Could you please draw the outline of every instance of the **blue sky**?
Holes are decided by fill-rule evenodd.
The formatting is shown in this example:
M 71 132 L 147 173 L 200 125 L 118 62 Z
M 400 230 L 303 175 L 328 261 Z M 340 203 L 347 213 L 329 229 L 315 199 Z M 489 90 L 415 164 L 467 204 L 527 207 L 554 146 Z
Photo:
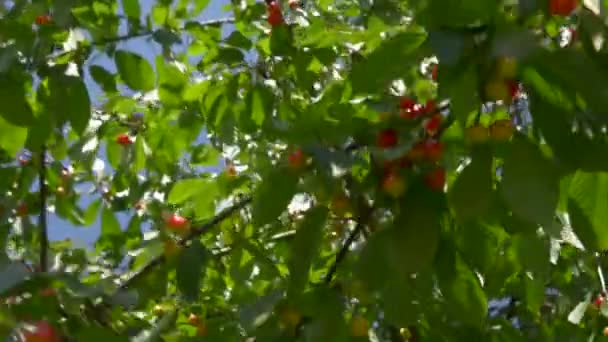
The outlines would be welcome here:
M 99 218 L 92 226 L 84 227 L 75 227 L 70 223 L 60 219 L 50 212 L 49 219 L 49 226 L 48 230 L 50 240 L 63 240 L 67 238 L 71 239 L 75 246 L 92 246 L 98 238 L 100 231 L 100 222 Z M 139 54 L 146 58 L 153 65 L 155 65 L 154 60 L 157 55 L 161 53 L 161 47 L 148 37 L 141 37 L 118 43 L 118 48 L 130 50 Z M 220 18 L 228 17 L 231 13 L 223 11 L 222 7 L 229 3 L 227 0 L 212 0 L 207 7 L 197 19 L 203 21 Z M 102 66 L 108 70 L 116 73 L 116 68 L 112 59 L 104 53 L 99 52 L 95 52 L 87 62 L 87 70 L 89 65 L 94 64 Z M 85 82 L 88 88 L 90 97 L 94 106 L 98 106 L 103 93 L 87 72 L 85 76 Z M 156 0 L 140 0 L 142 15 L 142 20 L 149 14 Z M 117 215 L 123 229 L 125 229 L 129 219 L 133 213 Z M 85 206 L 92 202 L 96 197 L 88 196 L 81 199 L 81 205 Z M 224 33 L 232 31 L 232 25 L 225 25 L 224 29 Z M 126 25 L 123 25 L 121 34 L 126 34 Z M 184 51 L 177 47 L 176 51 Z M 122 8 L 119 5 L 121 13 Z

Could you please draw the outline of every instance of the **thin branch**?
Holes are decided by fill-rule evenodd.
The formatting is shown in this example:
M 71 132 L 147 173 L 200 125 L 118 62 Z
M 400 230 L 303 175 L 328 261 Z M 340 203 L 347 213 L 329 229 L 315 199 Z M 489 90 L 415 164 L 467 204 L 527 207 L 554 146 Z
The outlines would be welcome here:
M 271 243 L 282 241 L 286 241 L 290 240 L 295 236 L 296 230 L 290 230 L 285 232 L 279 233 L 272 236 L 267 240 L 262 243 L 265 246 Z M 231 253 L 238 243 L 236 243 L 225 247 L 216 249 L 212 251 L 214 256 L 220 258 L 225 256 Z
M 373 208 L 367 206 L 362 209 L 361 213 L 357 220 L 357 223 L 355 227 L 351 232 L 347 238 L 339 251 L 336 255 L 336 257 L 327 274 L 324 281 L 328 285 L 332 280 L 339 266 L 346 257 L 351 246 L 357 238 L 367 224 L 373 210 Z
M 46 175 L 46 149 L 44 145 L 40 153 L 39 182 L 39 196 L 40 212 L 39 216 L 40 238 L 40 271 L 45 273 L 48 269 L 48 254 L 47 209 L 47 196 Z
M 247 196 L 221 212 L 214 217 L 197 228 L 192 229 L 189 234 L 178 242 L 178 246 L 185 246 L 190 241 L 206 232 L 230 216 L 235 212 L 243 208 L 252 201 L 252 197 Z M 162 255 L 154 259 L 153 259 L 141 269 L 125 280 L 118 288 L 120 290 L 126 289 L 139 279 L 140 279 L 146 275 L 157 266 L 163 264 L 165 260 L 164 255 Z
M 97 41 L 91 42 L 91 46 L 97 46 L 120 42 L 125 41 L 132 39 L 144 37 L 152 35 L 157 31 L 155 30 L 151 31 L 144 31 L 135 33 L 131 33 L 124 35 L 108 38 L 104 38 Z M 199 25 L 204 26 L 209 26 L 225 24 L 231 23 L 235 23 L 235 18 L 230 17 L 226 18 L 222 18 L 203 21 L 199 22 Z M 184 31 L 186 28 L 180 28 L 176 31 Z

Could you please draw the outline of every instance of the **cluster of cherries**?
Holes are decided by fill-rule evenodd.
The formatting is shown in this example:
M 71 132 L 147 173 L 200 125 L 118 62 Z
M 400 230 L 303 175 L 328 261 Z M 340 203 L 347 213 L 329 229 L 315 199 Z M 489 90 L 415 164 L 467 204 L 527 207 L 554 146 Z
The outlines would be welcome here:
M 412 167 L 414 164 L 427 163 L 433 165 L 437 164 L 441 160 L 444 148 L 443 144 L 436 139 L 441 123 L 442 116 L 438 111 L 434 100 L 427 101 L 423 106 L 407 96 L 400 100 L 399 106 L 400 112 L 400 117 L 407 119 L 418 119 L 424 117 L 428 117 L 424 122 L 424 126 L 426 133 L 426 138 L 418 142 L 403 156 L 399 158 L 385 161 L 383 165 L 383 177 L 381 185 L 383 191 L 392 197 L 397 198 L 402 196 L 408 188 L 405 180 L 399 170 Z M 424 179 L 428 187 L 435 191 L 442 191 L 445 183 L 445 171 L 443 167 L 435 166 L 425 174 Z M 393 148 L 399 144 L 399 136 L 398 131 L 392 128 L 388 128 L 380 131 L 377 137 L 376 145 L 383 149 Z
M 549 14 L 559 16 L 567 16 L 571 14 L 575 10 L 578 5 L 578 0 L 549 0 Z

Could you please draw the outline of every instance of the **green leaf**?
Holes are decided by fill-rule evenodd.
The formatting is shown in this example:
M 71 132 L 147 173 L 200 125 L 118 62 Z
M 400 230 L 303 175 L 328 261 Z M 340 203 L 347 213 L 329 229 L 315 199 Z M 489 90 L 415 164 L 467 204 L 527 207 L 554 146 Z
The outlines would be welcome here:
M 296 231 L 295 237 L 291 247 L 291 253 L 288 266 L 289 266 L 290 278 L 288 289 L 288 295 L 292 297 L 298 296 L 305 288 L 308 282 L 310 269 L 313 259 L 317 255 L 322 240 L 325 224 L 328 214 L 328 209 L 324 206 L 321 206 L 310 209 Z
M 608 233 L 605 228 L 605 225 L 608 220 L 608 173 L 589 173 L 578 171 L 573 175 L 568 192 L 570 197 L 568 201 L 568 209 L 572 222 L 572 227 L 587 250 L 603 250 L 608 249 Z
M 83 217 L 83 225 L 88 226 L 92 224 L 93 224 L 96 219 L 99 212 L 99 210 L 102 204 L 102 200 L 100 199 L 96 199 L 91 203 L 85 211 Z
M 217 183 L 213 180 L 197 178 L 191 179 L 183 179 L 174 184 L 169 194 L 168 199 L 169 202 L 175 204 L 181 204 L 189 200 L 193 200 L 195 204 L 195 211 L 198 217 L 208 216 L 207 215 L 209 211 L 213 210 L 215 197 L 218 190 Z
M 135 21 L 139 22 L 141 9 L 140 8 L 139 0 L 122 0 L 123 10 L 125 14 L 129 19 L 133 19 Z
M 200 242 L 201 241 L 195 239 L 180 255 L 176 270 L 176 275 L 177 287 L 187 300 L 192 301 L 196 301 L 199 296 L 201 287 L 200 284 L 205 274 L 204 269 L 207 258 L 207 251 Z
M 4 264 L 3 267 L 0 267 L 0 294 L 4 293 L 5 291 L 9 290 L 24 281 L 29 276 L 29 272 L 23 263 L 10 263 L 8 264 Z
M 220 155 L 219 151 L 209 144 L 203 144 L 195 146 L 191 154 L 191 162 L 193 165 L 210 166 L 214 166 L 218 164 Z
M 279 168 L 271 170 L 263 179 L 262 182 L 258 187 L 253 198 L 252 209 L 253 221 L 256 226 L 262 226 L 271 222 L 276 219 L 287 207 L 291 201 L 296 191 L 297 187 L 298 177 L 294 174 L 285 168 Z
M 272 94 L 266 88 L 259 86 L 255 86 L 249 93 L 249 98 L 248 105 L 251 116 L 256 125 L 261 127 L 266 117 L 271 115 L 272 105 Z
M 103 328 L 98 326 L 90 326 L 85 329 L 80 330 L 76 335 L 76 338 L 81 341 L 100 342 L 106 342 L 109 340 L 120 342 L 128 342 L 129 340 L 127 336 L 122 336 L 118 335 L 110 329 Z
M 485 150 L 473 154 L 471 163 L 461 172 L 450 190 L 449 195 L 450 202 L 455 211 L 457 217 L 464 221 L 476 218 L 483 217 L 489 209 L 493 199 L 493 180 L 492 173 L 493 169 L 491 151 Z
M 35 119 L 32 109 L 26 98 L 25 80 L 17 80 L 5 74 L 0 74 L 0 103 L 3 103 L 0 107 L 0 117 L 1 117 L 13 125 L 23 127 L 31 125 Z
M 26 141 L 27 137 L 28 130 L 22 127 L 16 126 L 6 121 L 0 117 L 0 148 L 4 149 L 10 156 L 14 157 L 23 147 Z
M 581 323 L 582 319 L 583 319 L 589 305 L 590 305 L 591 295 L 592 294 L 588 294 L 586 300 L 583 301 L 578 303 L 573 310 L 569 313 L 568 317 L 568 321 L 573 324 L 577 325 Z
M 143 137 L 139 136 L 135 141 L 134 149 L 133 154 L 132 169 L 134 172 L 138 172 L 144 170 L 146 163 L 146 156 Z
M 480 328 L 484 325 L 487 317 L 487 300 L 479 281 L 473 271 L 467 267 L 453 247 L 451 242 L 442 240 L 437 257 L 436 266 L 440 289 L 445 298 L 446 302 L 445 308 L 452 317 L 475 327 Z
M 538 148 L 526 139 L 522 137 L 515 137 L 504 162 L 502 185 L 502 194 L 514 213 L 523 219 L 547 227 L 552 224 L 559 197 L 559 179 L 553 164 L 545 158 Z
M 275 306 L 283 296 L 283 292 L 275 290 L 257 299 L 253 303 L 242 306 L 239 311 L 239 320 L 246 331 L 252 331 L 266 322 L 271 316 Z
M 352 86 L 354 92 L 375 92 L 386 87 L 389 82 L 404 74 L 417 62 L 414 58 L 417 50 L 425 40 L 426 35 L 422 33 L 404 32 L 391 37 L 386 40 L 362 61 L 354 64 L 351 72 L 350 79 Z M 400 61 L 398 62 L 387 62 L 389 61 Z
M 64 99 L 69 99 L 69 101 L 64 101 L 63 104 L 62 109 L 66 118 L 67 118 L 75 132 L 80 135 L 84 132 L 88 125 L 91 114 L 91 105 L 89 95 L 86 86 L 81 78 L 77 77 L 64 76 L 63 81 L 61 93 Z M 55 90 L 51 90 L 55 93 Z
M 122 234 L 122 230 L 119 222 L 111 208 L 106 206 L 102 209 L 101 226 L 101 236 L 114 236 Z
M 144 58 L 139 55 L 124 50 L 120 50 L 115 52 L 115 62 L 120 75 L 122 79 L 130 88 L 134 90 L 149 91 L 155 88 L 156 76 L 152 67 Z
M 114 75 L 104 68 L 98 65 L 92 65 L 89 67 L 89 71 L 94 81 L 106 92 L 113 93 L 117 91 L 115 77 Z

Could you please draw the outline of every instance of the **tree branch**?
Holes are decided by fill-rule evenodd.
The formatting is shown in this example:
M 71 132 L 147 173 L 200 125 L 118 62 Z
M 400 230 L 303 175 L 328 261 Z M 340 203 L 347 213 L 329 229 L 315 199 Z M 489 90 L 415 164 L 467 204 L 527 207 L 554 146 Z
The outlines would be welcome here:
M 101 39 L 97 41 L 91 42 L 91 46 L 97 46 L 126 41 L 131 39 L 144 37 L 152 35 L 157 31 L 155 30 L 151 31 L 146 31 L 134 33 L 108 38 Z M 235 18 L 229 17 L 227 18 L 223 18 L 215 19 L 204 21 L 199 22 L 199 25 L 204 26 L 209 26 L 225 24 L 229 23 L 233 23 L 236 21 Z M 186 28 L 181 28 L 177 31 L 182 31 Z
M 252 201 L 252 196 L 247 196 L 228 208 L 222 211 L 214 217 L 197 228 L 192 229 L 189 234 L 177 243 L 180 246 L 184 246 L 190 241 L 206 232 L 230 216 L 235 212 L 243 208 Z M 126 289 L 139 279 L 140 279 L 146 275 L 157 266 L 163 264 L 165 260 L 164 255 L 163 255 L 151 260 L 151 261 L 124 281 L 118 288 L 120 290 Z
M 361 208 L 360 214 L 357 220 L 357 223 L 355 227 L 351 232 L 347 238 L 339 251 L 336 255 L 336 257 L 327 274 L 324 281 L 328 285 L 332 280 L 339 266 L 347 255 L 348 251 L 349 251 L 351 246 L 357 238 L 367 224 L 373 210 L 373 208 L 366 205 L 362 205 Z
M 47 209 L 47 196 L 46 175 L 46 149 L 43 145 L 40 155 L 39 180 L 39 196 L 40 212 L 39 217 L 40 239 L 40 257 L 39 261 L 40 267 L 40 272 L 46 272 L 48 269 L 48 254 Z

